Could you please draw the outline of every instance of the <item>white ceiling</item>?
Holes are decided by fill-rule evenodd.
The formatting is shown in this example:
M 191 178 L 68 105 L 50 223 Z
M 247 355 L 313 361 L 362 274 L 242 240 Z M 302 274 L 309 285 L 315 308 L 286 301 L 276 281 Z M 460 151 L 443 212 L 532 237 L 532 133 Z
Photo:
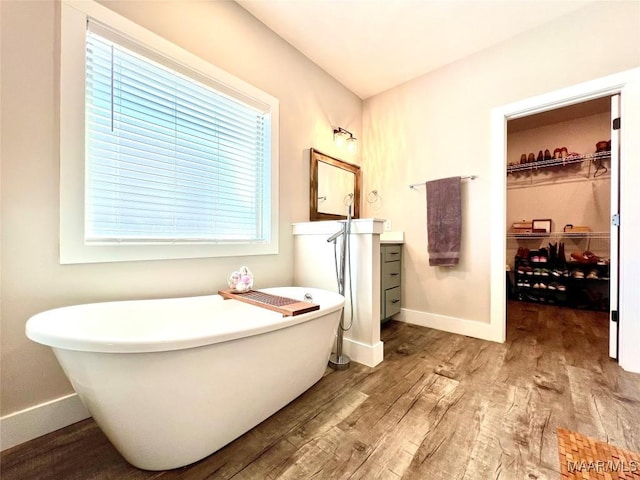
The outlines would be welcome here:
M 361 98 L 365 99 L 407 81 L 541 25 L 585 6 L 595 0 L 236 0 L 240 5 Z
M 563 107 L 557 108 L 539 113 L 530 115 L 507 121 L 508 133 L 514 133 L 556 123 L 569 121 L 593 115 L 606 113 L 610 115 L 611 109 L 611 95 Z

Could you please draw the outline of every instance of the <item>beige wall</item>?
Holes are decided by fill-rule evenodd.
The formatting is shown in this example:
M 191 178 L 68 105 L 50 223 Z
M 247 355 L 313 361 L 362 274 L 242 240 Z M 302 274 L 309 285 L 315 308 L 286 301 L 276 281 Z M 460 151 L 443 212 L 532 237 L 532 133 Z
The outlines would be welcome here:
M 490 308 L 489 221 L 492 162 L 504 160 L 491 158 L 491 113 L 493 108 L 599 77 L 640 66 L 640 2 L 602 2 L 587 7 L 537 30 L 525 34 L 402 85 L 365 101 L 363 111 L 363 155 L 364 191 L 378 190 L 383 200 L 372 207 L 365 203 L 365 214 L 391 219 L 395 230 L 405 230 L 405 253 L 403 288 L 403 308 L 463 319 L 489 323 Z M 425 218 L 426 206 L 424 188 L 410 191 L 409 184 L 442 177 L 474 174 L 479 178 L 463 185 L 463 239 L 460 266 L 450 269 L 428 267 Z
M 258 287 L 291 284 L 293 275 L 291 222 L 308 220 L 309 146 L 354 163 L 360 163 L 359 155 L 348 155 L 333 146 L 331 125 L 340 125 L 359 135 L 361 128 L 361 103 L 359 99 L 233 2 L 166 1 L 162 2 L 102 2 L 110 8 L 280 99 L 280 255 L 237 258 L 201 259 L 60 266 L 58 262 L 58 176 L 57 61 L 56 40 L 59 34 L 59 6 L 51 1 L 1 1 L 2 89 L 2 278 L 2 356 L 2 415 L 68 394 L 72 390 L 49 349 L 31 342 L 24 335 L 24 324 L 32 314 L 63 305 L 118 299 L 200 295 L 215 292 L 224 286 L 227 273 L 246 263 L 252 268 Z

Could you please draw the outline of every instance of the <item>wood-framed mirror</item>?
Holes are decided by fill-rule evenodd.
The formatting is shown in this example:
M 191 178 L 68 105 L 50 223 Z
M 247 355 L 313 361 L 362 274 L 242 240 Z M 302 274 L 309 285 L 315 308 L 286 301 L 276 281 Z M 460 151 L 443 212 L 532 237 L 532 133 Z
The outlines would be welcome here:
M 329 156 L 311 148 L 310 153 L 310 220 L 336 220 L 345 219 L 347 215 L 347 205 L 352 201 L 352 218 L 360 218 L 361 172 L 359 166 Z

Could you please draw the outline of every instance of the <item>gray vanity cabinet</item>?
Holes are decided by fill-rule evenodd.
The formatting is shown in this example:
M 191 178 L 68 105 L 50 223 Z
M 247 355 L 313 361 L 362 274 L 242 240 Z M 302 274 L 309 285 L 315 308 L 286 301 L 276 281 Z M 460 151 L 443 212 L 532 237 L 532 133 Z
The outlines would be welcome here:
M 401 304 L 401 277 L 402 255 L 402 244 L 381 244 L 381 301 L 380 310 L 381 322 L 386 320 L 400 312 Z

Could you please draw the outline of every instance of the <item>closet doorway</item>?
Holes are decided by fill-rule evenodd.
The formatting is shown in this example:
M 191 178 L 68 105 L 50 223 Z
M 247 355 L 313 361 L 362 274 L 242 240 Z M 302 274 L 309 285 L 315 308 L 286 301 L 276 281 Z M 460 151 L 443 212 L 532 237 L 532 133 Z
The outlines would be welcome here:
M 601 97 L 507 121 L 506 180 L 506 220 L 507 298 L 514 301 L 596 312 L 607 312 L 614 320 L 617 313 L 618 278 L 617 274 L 618 256 L 617 227 L 611 225 L 612 214 L 618 212 L 618 143 L 613 119 L 618 118 L 619 95 L 608 95 Z M 611 321 L 609 327 L 609 355 L 617 359 L 617 322 Z M 606 335 L 605 317 L 600 313 L 585 317 L 600 323 L 599 336 Z
M 619 281 L 610 280 L 610 284 L 617 285 L 619 293 L 610 292 L 611 298 L 618 298 L 617 332 L 617 356 L 619 364 L 624 370 L 640 373 L 640 353 L 637 348 L 637 343 L 640 338 L 640 323 L 637 316 L 640 311 L 640 297 L 637 293 L 640 274 L 640 263 L 636 260 L 637 240 L 640 236 L 640 210 L 636 208 L 640 194 L 636 182 L 640 175 L 640 163 L 634 160 L 640 158 L 640 143 L 634 141 L 640 134 L 640 67 L 599 78 L 534 97 L 497 107 L 492 110 L 492 134 L 491 209 L 490 218 L 491 234 L 490 241 L 491 273 L 490 333 L 491 338 L 504 343 L 506 337 L 506 280 L 505 276 L 506 250 L 506 234 L 509 229 L 506 222 L 506 202 L 507 122 L 515 119 L 604 97 L 619 95 L 621 119 L 618 139 L 612 136 L 612 151 L 619 151 L 619 177 L 617 182 L 612 178 L 612 186 L 619 184 L 620 226 L 609 241 L 619 243 L 619 263 L 617 269 L 611 264 L 611 272 L 618 271 Z M 611 345 L 616 340 L 615 335 L 610 335 Z M 618 141 L 619 149 L 614 145 Z

